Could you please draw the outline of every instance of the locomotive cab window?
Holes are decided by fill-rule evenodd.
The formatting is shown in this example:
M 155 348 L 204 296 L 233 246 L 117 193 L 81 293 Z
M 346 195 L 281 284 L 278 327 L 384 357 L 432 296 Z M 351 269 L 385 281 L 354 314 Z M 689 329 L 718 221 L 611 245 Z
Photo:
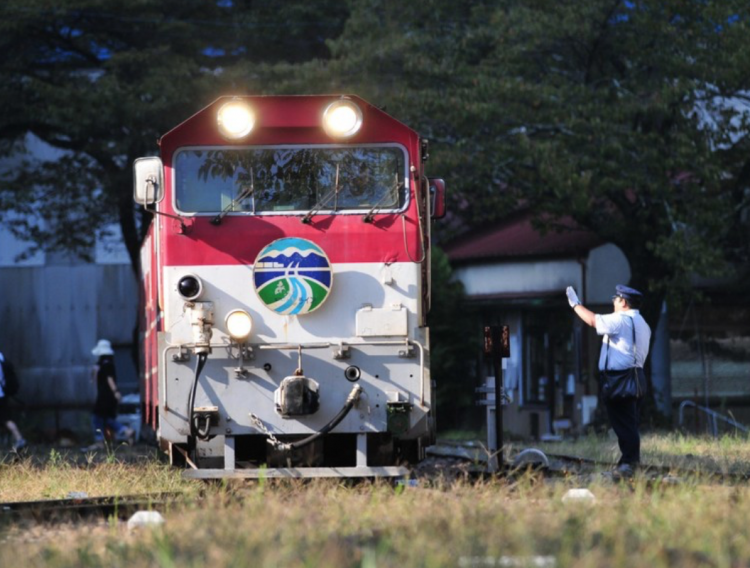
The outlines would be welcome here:
M 342 147 L 211 148 L 192 148 L 180 150 L 176 155 L 174 164 L 175 180 L 175 205 L 180 212 L 193 213 L 241 212 L 251 214 L 298 212 L 303 213 L 310 211 L 329 212 L 367 213 L 374 209 L 381 213 L 402 210 L 406 204 L 408 175 L 404 150 L 399 146 Z

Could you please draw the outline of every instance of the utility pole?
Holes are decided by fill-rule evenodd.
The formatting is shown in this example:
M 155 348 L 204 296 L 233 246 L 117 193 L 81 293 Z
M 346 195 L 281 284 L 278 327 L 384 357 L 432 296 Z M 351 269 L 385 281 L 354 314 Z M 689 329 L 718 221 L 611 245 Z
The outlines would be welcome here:
M 504 398 L 502 359 L 510 357 L 510 335 L 508 326 L 485 326 L 484 331 L 484 354 L 490 358 L 494 373 L 495 417 L 495 448 L 489 448 L 497 457 L 497 470 L 501 471 L 504 467 L 503 446 L 503 413 L 502 409 Z

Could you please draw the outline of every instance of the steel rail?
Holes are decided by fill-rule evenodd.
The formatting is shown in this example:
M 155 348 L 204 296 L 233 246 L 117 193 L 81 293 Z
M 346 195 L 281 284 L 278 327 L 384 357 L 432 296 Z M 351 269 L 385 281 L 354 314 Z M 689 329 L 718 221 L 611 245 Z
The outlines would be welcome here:
M 152 494 L 123 495 L 43 500 L 0 503 L 0 524 L 30 521 L 40 523 L 66 522 L 93 519 L 103 519 L 115 517 L 121 520 L 126 520 L 136 512 L 143 510 L 151 510 L 157 506 L 161 508 L 172 505 L 180 501 L 184 494 L 180 493 L 156 493 Z
M 677 474 L 689 476 L 711 478 L 717 478 L 723 480 L 739 482 L 745 482 L 750 481 L 750 471 L 746 472 L 724 472 L 716 470 L 686 468 L 679 466 L 647 464 L 641 464 L 638 468 L 639 471 L 646 472 L 657 472 L 661 474 Z M 563 454 L 552 454 L 544 452 L 548 458 L 557 459 L 563 461 L 602 467 L 607 468 L 612 468 L 612 462 L 607 462 L 578 456 L 574 456 Z
M 552 465 L 531 461 L 526 461 L 510 465 L 523 451 L 535 449 L 548 458 L 547 462 L 554 460 L 600 468 L 608 470 L 614 467 L 613 462 L 566 454 L 550 453 L 530 447 L 508 455 L 508 465 L 499 475 L 505 475 L 528 467 L 537 469 L 542 473 L 546 473 L 550 475 L 571 475 L 570 471 L 561 471 Z M 643 463 L 639 466 L 638 470 L 646 475 L 656 473 L 663 475 L 679 475 L 687 478 L 691 477 L 695 479 L 712 479 L 742 483 L 750 481 L 750 468 L 746 471 L 723 471 L 711 468 L 687 467 L 680 465 L 660 465 Z M 477 464 L 486 462 L 490 456 L 489 451 L 481 444 L 456 442 L 448 440 L 439 440 L 437 445 L 426 450 L 429 455 L 441 458 L 450 458 L 460 461 Z M 477 468 L 474 473 L 487 474 L 490 472 Z

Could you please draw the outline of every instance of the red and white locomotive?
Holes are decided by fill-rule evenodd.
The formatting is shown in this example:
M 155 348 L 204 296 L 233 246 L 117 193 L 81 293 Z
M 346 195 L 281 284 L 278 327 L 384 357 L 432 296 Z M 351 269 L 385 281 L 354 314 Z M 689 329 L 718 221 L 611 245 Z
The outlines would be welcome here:
M 435 434 L 434 399 L 429 369 L 429 338 L 426 317 L 430 302 L 430 222 L 443 211 L 444 183 L 426 178 L 427 143 L 418 134 L 361 98 L 346 96 L 253 96 L 220 98 L 160 138 L 161 158 L 139 158 L 134 165 L 134 199 L 156 215 L 142 249 L 143 297 L 143 395 L 146 422 L 152 426 L 173 463 L 190 466 L 185 475 L 196 477 L 320 476 L 403 476 L 402 463 L 418 459 Z

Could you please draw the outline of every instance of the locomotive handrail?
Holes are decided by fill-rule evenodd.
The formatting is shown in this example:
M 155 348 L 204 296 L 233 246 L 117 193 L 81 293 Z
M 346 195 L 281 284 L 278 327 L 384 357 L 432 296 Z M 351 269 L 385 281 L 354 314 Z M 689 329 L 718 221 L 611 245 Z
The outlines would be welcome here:
M 286 350 L 307 349 L 326 348 L 332 345 L 329 341 L 328 343 L 295 344 L 250 344 L 253 345 L 257 345 L 261 349 L 273 349 Z
M 419 350 L 420 364 L 420 376 L 421 380 L 420 391 L 420 406 L 424 408 L 425 404 L 425 381 L 426 383 L 424 364 L 424 347 L 419 341 L 412 339 L 407 339 L 403 340 L 380 340 L 351 342 L 325 343 L 295 344 L 284 343 L 282 344 L 270 344 L 246 343 L 245 345 L 251 347 L 257 347 L 260 349 L 278 349 L 282 350 L 289 349 L 313 349 L 330 347 L 333 345 L 349 346 L 354 347 L 361 345 L 365 345 L 402 346 L 411 344 L 417 346 Z M 195 346 L 191 342 L 186 344 L 172 345 L 167 346 L 162 352 L 163 362 L 163 368 L 167 369 L 167 355 L 170 351 L 188 349 Z M 170 410 L 167 403 L 167 389 L 168 383 L 166 377 L 166 373 L 162 373 L 162 391 L 164 394 L 164 411 Z M 212 348 L 223 348 L 228 350 L 235 346 L 234 344 L 220 343 L 212 343 L 208 346 Z

